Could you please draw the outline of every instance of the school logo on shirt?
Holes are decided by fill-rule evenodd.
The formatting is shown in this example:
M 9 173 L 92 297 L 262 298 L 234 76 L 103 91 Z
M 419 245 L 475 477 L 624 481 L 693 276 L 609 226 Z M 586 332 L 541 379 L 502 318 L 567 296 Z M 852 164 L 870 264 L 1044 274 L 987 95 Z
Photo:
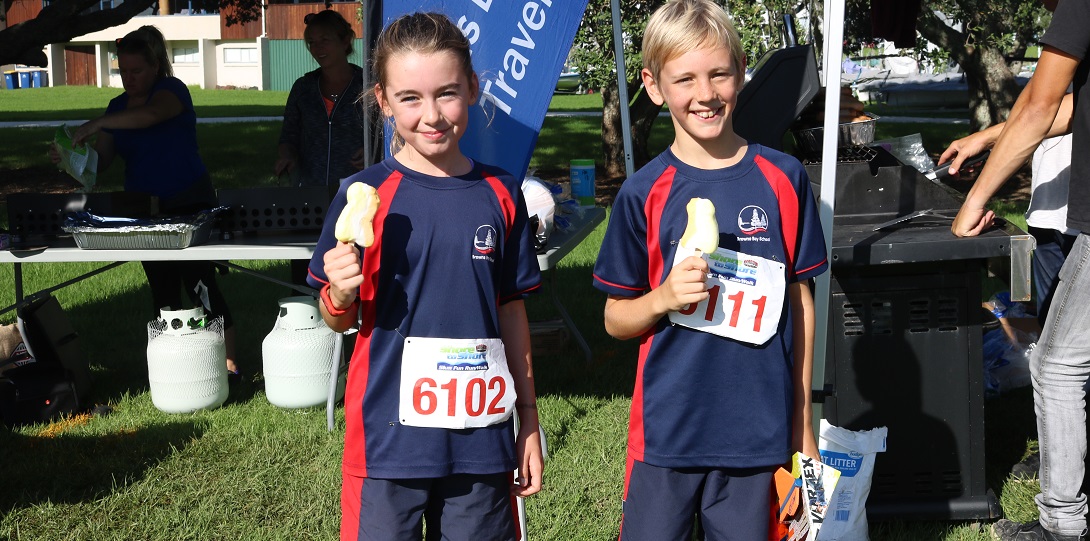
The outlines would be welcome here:
M 755 205 L 751 205 L 743 208 L 738 215 L 738 226 L 742 233 L 750 236 L 768 231 L 768 214 L 760 207 Z
M 475 233 L 473 244 L 474 250 L 479 254 L 473 254 L 473 259 L 484 259 L 489 261 L 493 261 L 492 254 L 496 251 L 497 235 L 495 228 L 490 225 L 483 225 L 478 227 Z

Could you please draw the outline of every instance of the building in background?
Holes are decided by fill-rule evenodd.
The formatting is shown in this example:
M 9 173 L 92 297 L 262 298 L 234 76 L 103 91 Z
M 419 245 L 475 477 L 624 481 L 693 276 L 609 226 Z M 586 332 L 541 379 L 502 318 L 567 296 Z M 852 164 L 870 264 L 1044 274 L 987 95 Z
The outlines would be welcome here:
M 325 9 L 325 3 L 277 3 L 271 0 L 261 20 L 230 26 L 226 24 L 227 12 L 218 9 L 216 0 L 160 0 L 159 4 L 121 25 L 85 35 L 68 43 L 48 45 L 44 50 L 50 63 L 46 67 L 16 66 L 18 70 L 46 73 L 39 86 L 83 85 L 118 88 L 122 86 L 117 66 L 115 40 L 143 25 L 155 25 L 166 38 L 175 75 L 187 84 L 204 88 L 254 88 L 264 90 L 289 90 L 297 77 L 318 67 L 303 44 L 304 15 Z M 357 36 L 350 62 L 362 65 L 362 27 L 359 13 L 360 3 L 356 2 L 334 2 L 331 7 L 352 23 Z M 15 0 L 7 13 L 9 26 L 35 18 L 47 0 Z M 110 0 L 104 0 L 103 7 L 109 7 Z

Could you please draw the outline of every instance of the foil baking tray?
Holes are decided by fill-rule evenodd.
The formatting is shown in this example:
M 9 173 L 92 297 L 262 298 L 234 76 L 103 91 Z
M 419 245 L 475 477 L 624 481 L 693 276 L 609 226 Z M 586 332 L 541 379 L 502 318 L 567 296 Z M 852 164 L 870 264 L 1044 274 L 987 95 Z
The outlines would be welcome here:
M 66 232 L 71 233 L 78 247 L 84 249 L 182 249 L 204 243 L 208 240 L 215 221 L 216 214 L 223 211 L 226 207 L 218 207 L 213 209 L 205 210 L 192 215 L 157 219 L 138 219 L 118 217 L 102 217 L 84 211 L 71 213 L 66 216 L 62 229 Z

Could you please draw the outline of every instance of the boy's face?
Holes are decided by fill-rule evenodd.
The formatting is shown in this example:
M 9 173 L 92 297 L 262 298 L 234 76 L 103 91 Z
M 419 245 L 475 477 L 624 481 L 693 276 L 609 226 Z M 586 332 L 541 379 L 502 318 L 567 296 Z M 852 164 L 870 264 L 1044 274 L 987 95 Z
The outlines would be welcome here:
M 720 46 L 712 46 L 689 51 L 664 63 L 657 79 L 645 68 L 641 74 L 649 96 L 656 104 L 667 104 L 675 130 L 675 144 L 682 148 L 688 147 L 687 143 L 696 143 L 706 148 L 708 144 L 731 141 L 733 133 L 732 114 L 740 90 L 744 81 L 744 66 L 735 65 L 728 49 Z

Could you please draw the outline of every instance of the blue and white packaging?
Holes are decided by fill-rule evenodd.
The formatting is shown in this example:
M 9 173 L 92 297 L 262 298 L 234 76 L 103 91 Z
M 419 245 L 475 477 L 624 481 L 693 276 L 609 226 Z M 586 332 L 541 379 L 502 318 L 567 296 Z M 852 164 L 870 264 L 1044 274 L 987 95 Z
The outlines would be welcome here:
M 840 471 L 841 475 L 827 509 L 824 522 L 817 536 L 817 541 L 869 541 L 868 526 L 865 505 L 870 489 L 876 454 L 886 450 L 887 427 L 880 427 L 864 431 L 852 431 L 829 424 L 825 419 L 821 419 L 818 440 L 819 452 L 823 463 Z

